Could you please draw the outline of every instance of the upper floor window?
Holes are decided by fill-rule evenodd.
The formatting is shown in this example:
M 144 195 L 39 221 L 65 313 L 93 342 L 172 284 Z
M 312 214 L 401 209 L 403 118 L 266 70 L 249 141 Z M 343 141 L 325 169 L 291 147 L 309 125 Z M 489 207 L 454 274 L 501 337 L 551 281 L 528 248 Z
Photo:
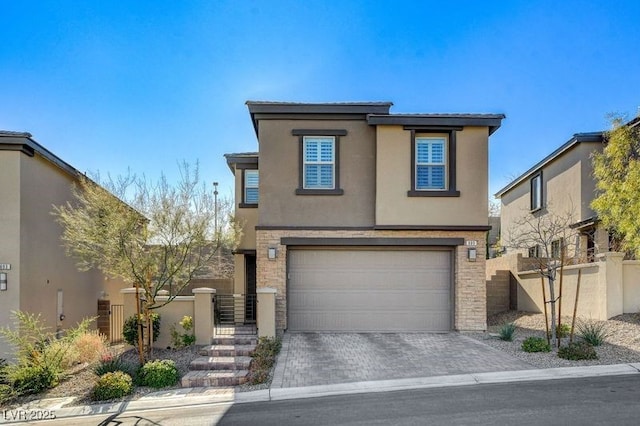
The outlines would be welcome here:
M 416 137 L 415 162 L 415 190 L 442 190 L 446 189 L 446 143 L 445 138 L 437 137 Z
M 304 181 L 303 186 L 304 189 L 335 189 L 335 137 L 312 137 L 304 136 L 304 166 L 303 177 Z
M 462 128 L 445 127 L 441 128 L 418 128 L 405 126 L 405 130 L 411 130 L 411 188 L 408 192 L 409 197 L 457 197 L 461 194 L 456 188 L 456 132 Z
M 543 193 L 542 176 L 542 172 L 539 172 L 531 178 L 530 183 L 530 196 L 531 198 L 530 203 L 531 207 L 531 211 L 535 211 L 542 208 Z
M 258 170 L 244 170 L 244 204 L 258 204 L 259 198 L 259 175 Z
M 300 144 L 299 167 L 299 186 L 296 190 L 296 195 L 340 195 L 344 193 L 340 186 L 340 136 L 347 136 L 347 130 L 315 129 L 293 129 L 292 134 L 299 137 Z
M 539 245 L 535 245 L 535 246 L 529 248 L 528 251 L 528 257 L 531 258 L 539 258 L 540 256 L 540 247 Z

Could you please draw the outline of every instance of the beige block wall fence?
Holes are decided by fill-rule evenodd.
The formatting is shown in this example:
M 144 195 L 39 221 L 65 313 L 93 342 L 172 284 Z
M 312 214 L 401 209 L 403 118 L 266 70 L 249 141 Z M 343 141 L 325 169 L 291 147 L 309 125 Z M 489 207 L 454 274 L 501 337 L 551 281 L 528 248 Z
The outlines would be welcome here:
M 154 343 L 154 347 L 163 348 L 172 346 L 171 337 L 171 327 L 175 325 L 179 332 L 184 332 L 178 324 L 185 315 L 193 318 L 195 336 L 197 345 L 210 345 L 214 334 L 215 323 L 213 299 L 217 290 L 205 287 L 192 290 L 193 296 L 177 296 L 169 303 L 154 311 L 161 316 L 161 325 L 158 340 Z M 257 291 L 258 305 L 258 320 L 261 328 L 257 334 L 261 337 L 275 337 L 275 289 L 261 289 Z M 125 319 L 135 315 L 137 311 L 136 304 L 136 288 L 126 288 L 121 290 L 124 308 L 123 309 Z M 161 295 L 156 297 L 156 302 L 161 303 L 168 300 L 167 291 L 160 291 Z
M 282 237 L 351 238 L 381 237 L 386 238 L 461 238 L 477 241 L 477 262 L 470 262 L 467 258 L 467 247 L 463 245 L 454 249 L 454 329 L 462 331 L 486 330 L 486 296 L 484 275 L 485 267 L 485 232 L 435 231 L 397 231 L 351 230 L 337 231 L 315 230 L 257 230 L 257 284 L 258 292 L 264 288 L 275 288 L 276 328 L 279 333 L 287 328 L 286 303 L 287 246 L 280 244 Z M 268 259 L 268 248 L 277 248 L 277 258 L 272 260 Z M 260 329 L 260 317 L 258 317 L 258 326 Z
M 578 271 L 580 271 L 580 287 L 578 301 L 577 316 L 597 320 L 605 320 L 624 313 L 636 313 L 640 311 L 640 261 L 623 260 L 624 254 L 611 252 L 600 255 L 597 262 L 567 266 L 563 270 L 563 291 L 561 305 L 563 315 L 572 315 L 574 307 L 578 280 Z M 544 312 L 543 302 L 541 278 L 539 271 L 534 270 L 523 270 L 511 269 L 513 275 L 518 282 L 517 290 L 518 310 L 529 312 Z M 505 256 L 504 258 L 492 259 L 487 262 L 487 274 L 499 268 L 518 263 L 514 256 Z M 556 296 L 558 295 L 560 282 L 559 273 L 555 285 Z M 549 299 L 548 284 L 545 280 L 545 290 Z

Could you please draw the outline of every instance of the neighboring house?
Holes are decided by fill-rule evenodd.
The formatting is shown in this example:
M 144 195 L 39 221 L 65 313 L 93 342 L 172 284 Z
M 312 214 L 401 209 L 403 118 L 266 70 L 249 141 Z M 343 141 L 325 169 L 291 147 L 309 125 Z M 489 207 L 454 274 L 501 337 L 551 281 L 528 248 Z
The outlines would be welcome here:
M 485 264 L 488 200 L 488 137 L 500 127 L 503 114 L 389 114 L 391 103 L 321 103 L 251 102 L 247 103 L 259 144 L 259 153 L 226 154 L 226 160 L 236 178 L 236 216 L 244 225 L 244 236 L 235 256 L 235 292 L 249 294 L 269 287 L 276 290 L 276 327 L 278 331 L 433 331 L 486 330 Z
M 36 142 L 29 133 L 0 131 L 0 228 L 2 232 L 2 243 L 0 247 L 0 327 L 12 324 L 11 312 L 19 310 L 42 314 L 41 318 L 52 331 L 59 331 L 74 326 L 85 317 L 96 317 L 99 299 L 117 302 L 122 298 L 119 292 L 121 286 L 117 281 L 107 280 L 100 272 L 78 272 L 73 259 L 66 256 L 60 238 L 62 230 L 52 214 L 52 206 L 72 201 L 72 184 L 77 181 L 81 173 Z M 11 357 L 9 345 L 0 337 L 0 358 Z
M 562 280 L 556 281 L 556 294 L 559 294 L 558 282 L 563 282 L 562 312 L 572 312 L 579 293 L 580 299 L 576 315 L 587 318 L 604 320 L 623 313 L 637 312 L 640 307 L 640 293 L 636 290 L 640 269 L 640 262 L 633 260 L 623 260 L 624 255 L 616 251 L 607 229 L 602 226 L 596 214 L 591 208 L 591 203 L 596 194 L 596 183 L 593 175 L 592 154 L 603 150 L 606 132 L 576 133 L 572 138 L 495 194 L 501 201 L 501 238 L 506 252 L 498 258 L 488 260 L 486 268 L 488 311 L 494 313 L 509 309 L 517 309 L 523 311 L 542 312 L 546 298 L 541 291 L 539 268 L 547 250 L 538 245 L 516 249 L 509 246 L 513 235 L 522 235 L 523 217 L 535 224 L 537 219 L 549 214 L 561 216 L 572 212 L 573 218 L 565 235 L 572 235 L 573 241 L 565 241 L 570 260 L 563 270 Z M 559 259 L 563 242 L 558 238 L 547 247 L 550 256 Z M 636 118 L 625 125 L 630 126 L 640 126 L 640 118 Z M 562 235 L 564 231 L 554 231 L 554 235 Z
M 512 233 L 517 231 L 517 223 L 525 214 L 542 215 L 555 212 L 560 215 L 569 212 L 574 213 L 575 221 L 571 226 L 579 236 L 575 244 L 576 252 L 568 254 L 576 257 L 576 261 L 593 262 L 596 254 L 608 252 L 612 244 L 608 231 L 600 225 L 596 214 L 590 206 L 596 194 L 596 184 L 593 174 L 592 155 L 596 152 L 602 152 L 605 140 L 605 132 L 576 133 L 564 144 L 495 194 L 501 201 L 501 223 L 502 239 L 507 245 Z M 530 247 L 523 255 L 530 257 L 540 257 L 543 252 L 542 247 Z M 640 116 L 625 124 L 632 127 L 640 126 Z M 550 249 L 552 254 L 557 253 L 559 245 Z M 506 246 L 506 253 L 519 251 Z
M 501 201 L 501 224 L 502 238 L 507 254 L 520 251 L 524 255 L 530 257 L 543 257 L 544 250 L 538 246 L 529 247 L 527 251 L 510 248 L 509 243 L 513 235 L 519 233 L 518 225 L 526 215 L 542 215 L 553 213 L 558 215 L 573 214 L 574 220 L 572 226 L 579 235 L 578 242 L 566 242 L 576 247 L 576 252 L 567 254 L 583 261 L 593 261 L 595 254 L 608 251 L 609 245 L 608 232 L 599 226 L 596 214 L 591 208 L 591 202 L 595 195 L 595 183 L 591 157 L 594 152 L 601 152 L 603 147 L 603 131 L 590 133 L 578 133 L 553 152 L 495 194 Z M 550 248 L 552 252 L 558 251 Z

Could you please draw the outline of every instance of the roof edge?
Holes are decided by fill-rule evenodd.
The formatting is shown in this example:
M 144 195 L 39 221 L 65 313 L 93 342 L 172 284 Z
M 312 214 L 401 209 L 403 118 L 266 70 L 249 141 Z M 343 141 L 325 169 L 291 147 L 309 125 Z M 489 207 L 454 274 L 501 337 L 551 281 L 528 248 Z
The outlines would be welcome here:
M 494 194 L 494 197 L 500 198 L 507 192 L 535 173 L 540 169 L 563 154 L 571 149 L 576 145 L 580 143 L 585 143 L 602 142 L 605 132 L 601 131 L 595 132 L 575 133 L 569 140 L 533 166 Z

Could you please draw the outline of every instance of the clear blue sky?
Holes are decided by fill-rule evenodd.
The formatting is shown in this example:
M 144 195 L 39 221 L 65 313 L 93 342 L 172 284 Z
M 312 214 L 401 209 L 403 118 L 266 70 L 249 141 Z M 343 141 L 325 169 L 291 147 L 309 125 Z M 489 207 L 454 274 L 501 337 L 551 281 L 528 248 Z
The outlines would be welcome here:
M 490 190 L 492 194 L 571 137 L 573 133 L 607 129 L 606 113 L 617 112 L 636 116 L 640 102 L 640 2 L 636 1 L 256 1 L 20 1 L 0 0 L 0 130 L 30 131 L 36 140 L 81 171 L 121 174 L 128 168 L 155 178 L 162 170 L 172 179 L 177 175 L 177 161 L 200 161 L 203 178 L 220 181 L 222 191 L 231 193 L 232 179 L 222 154 L 257 150 L 257 143 L 244 101 L 251 99 L 308 102 L 358 101 L 393 101 L 392 112 L 474 112 L 503 113 L 508 116 L 490 142 Z

